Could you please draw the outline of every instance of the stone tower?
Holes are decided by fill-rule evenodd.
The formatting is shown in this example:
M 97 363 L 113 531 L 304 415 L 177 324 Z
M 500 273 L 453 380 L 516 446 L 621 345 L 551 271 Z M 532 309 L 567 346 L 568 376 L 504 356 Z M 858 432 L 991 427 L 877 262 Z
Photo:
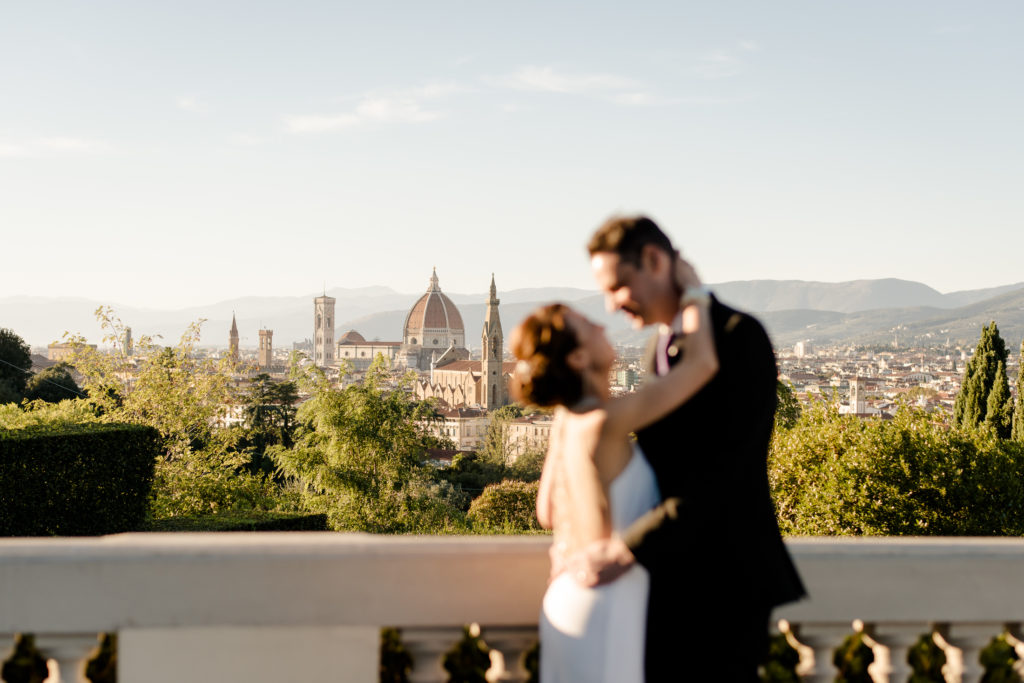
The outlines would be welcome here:
M 497 297 L 493 273 L 482 332 L 481 381 L 481 405 L 487 410 L 494 410 L 506 404 L 504 375 L 503 370 L 503 335 L 498 308 L 500 301 Z
M 229 335 L 229 354 L 231 359 L 237 363 L 239 360 L 239 335 L 234 312 L 232 318 L 232 323 Z
M 336 299 L 325 294 L 320 297 L 316 297 L 314 301 L 314 356 L 313 361 L 317 367 L 326 367 L 334 364 L 334 316 Z
M 862 414 L 867 413 L 865 397 L 862 392 L 863 389 L 860 378 L 855 376 L 851 378 L 849 383 L 850 387 L 850 399 L 849 403 L 851 412 L 858 414 Z
M 258 363 L 259 367 L 264 369 L 269 368 L 272 364 L 272 339 L 273 331 L 268 329 L 259 329 L 259 340 Z

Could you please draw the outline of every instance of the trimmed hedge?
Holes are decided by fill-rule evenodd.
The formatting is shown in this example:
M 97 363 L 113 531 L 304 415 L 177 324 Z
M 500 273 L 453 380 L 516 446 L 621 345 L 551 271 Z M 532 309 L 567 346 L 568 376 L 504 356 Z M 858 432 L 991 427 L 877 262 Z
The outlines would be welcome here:
M 137 530 L 145 518 L 154 476 L 155 460 L 162 451 L 162 442 L 156 429 L 139 425 L 91 423 L 50 428 L 39 426 L 16 430 L 0 430 L 0 536 L 68 536 L 109 534 Z
M 245 531 L 328 531 L 327 514 L 317 514 L 243 511 L 223 513 L 212 515 L 170 517 L 152 520 L 141 530 L 157 532 L 200 532 L 211 531 L 222 532 Z

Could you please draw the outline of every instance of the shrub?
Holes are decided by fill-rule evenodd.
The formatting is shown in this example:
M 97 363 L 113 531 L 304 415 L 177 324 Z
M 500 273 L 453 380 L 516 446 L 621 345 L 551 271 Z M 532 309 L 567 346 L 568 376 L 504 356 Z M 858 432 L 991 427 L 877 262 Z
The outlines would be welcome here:
M 138 528 L 146 513 L 154 474 L 154 464 L 161 447 L 159 435 L 153 428 L 133 425 L 103 424 L 81 424 L 52 427 L 40 426 L 0 431 L 0 536 L 60 535 L 95 535 L 129 531 Z
M 487 486 L 484 491 L 472 504 L 468 513 L 469 520 L 479 528 L 487 530 L 520 531 L 541 530 L 535 515 L 538 484 L 507 480 L 500 483 Z
M 1024 535 L 1024 446 L 1000 439 L 985 430 L 949 429 L 921 411 L 903 408 L 892 421 L 858 419 L 820 406 L 809 409 L 793 428 L 774 432 L 769 474 L 783 532 L 790 534 L 831 535 Z

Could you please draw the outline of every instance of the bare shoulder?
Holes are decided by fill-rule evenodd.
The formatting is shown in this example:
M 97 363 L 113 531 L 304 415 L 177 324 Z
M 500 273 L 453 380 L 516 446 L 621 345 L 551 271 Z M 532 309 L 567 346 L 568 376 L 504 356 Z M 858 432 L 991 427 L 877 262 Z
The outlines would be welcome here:
M 587 457 L 592 457 L 596 446 L 608 424 L 608 411 L 602 407 L 580 413 L 576 413 L 569 411 L 562 411 L 561 418 L 561 424 L 562 436 L 567 444 L 574 444 L 579 447 L 566 449 Z

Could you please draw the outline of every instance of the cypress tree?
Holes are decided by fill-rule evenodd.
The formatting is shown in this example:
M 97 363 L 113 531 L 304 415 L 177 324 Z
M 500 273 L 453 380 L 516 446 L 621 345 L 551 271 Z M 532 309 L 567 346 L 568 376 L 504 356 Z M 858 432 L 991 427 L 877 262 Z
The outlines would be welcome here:
M 1012 433 L 1011 435 L 1014 440 L 1020 442 L 1024 442 L 1024 341 L 1022 341 L 1021 348 L 1021 353 L 1018 365 L 1018 373 L 1016 381 L 1016 391 L 1017 395 L 1013 419 Z
M 961 388 L 954 405 L 954 424 L 963 427 L 976 427 L 984 421 L 988 412 L 988 400 L 996 381 L 997 370 L 1001 362 L 1005 367 L 1007 357 L 1006 345 L 999 333 L 996 323 L 993 320 L 990 325 L 983 328 L 979 342 L 973 355 L 966 365 Z
M 1013 404 L 1004 363 L 1000 361 L 997 366 L 996 375 L 992 389 L 988 397 L 986 411 L 985 424 L 993 428 L 999 438 L 1005 439 L 1011 436 L 1013 413 Z

